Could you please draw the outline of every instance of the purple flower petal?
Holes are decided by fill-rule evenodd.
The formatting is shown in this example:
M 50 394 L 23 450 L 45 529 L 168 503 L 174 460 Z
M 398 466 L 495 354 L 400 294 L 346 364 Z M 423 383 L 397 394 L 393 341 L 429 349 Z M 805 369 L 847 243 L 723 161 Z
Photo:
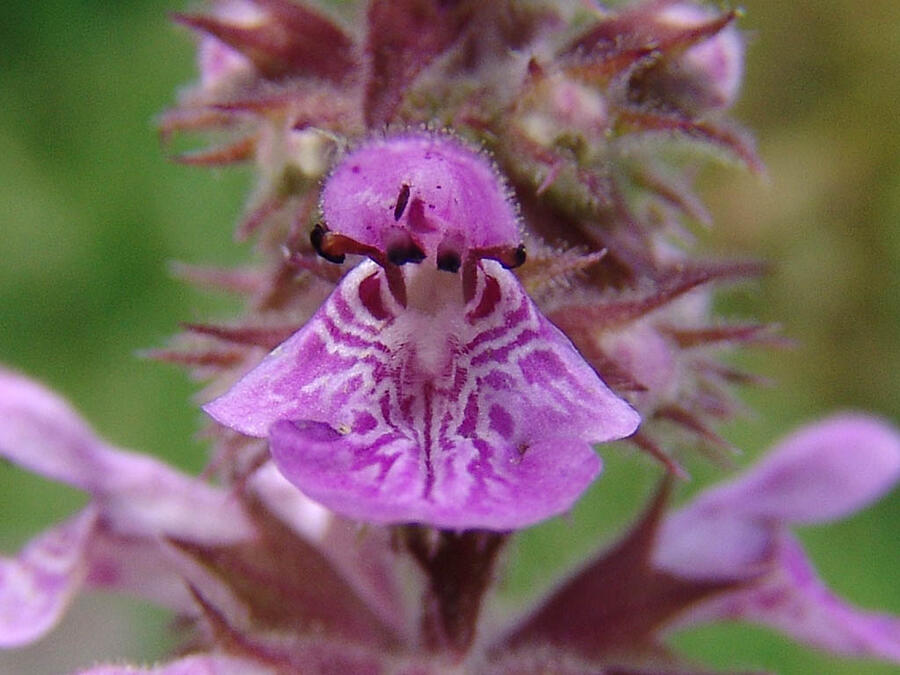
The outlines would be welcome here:
M 153 458 L 115 448 L 102 441 L 79 415 L 62 399 L 41 385 L 22 376 L 0 369 L 0 456 L 45 477 L 72 485 L 92 494 L 112 527 L 121 533 L 136 536 L 164 535 L 209 543 L 235 541 L 251 535 L 252 529 L 235 499 L 226 491 L 185 475 Z
M 194 570 L 186 569 L 176 552 L 164 542 L 154 539 L 145 539 L 118 535 L 102 527 L 97 527 L 86 546 L 87 574 L 85 587 L 125 593 L 140 597 L 184 615 L 197 614 L 197 607 L 186 582 L 200 588 L 209 583 L 205 575 Z
M 791 523 L 815 523 L 842 517 L 862 508 L 884 494 L 900 477 L 900 437 L 894 429 L 870 417 L 845 414 L 805 427 L 777 444 L 759 464 L 735 480 L 702 493 L 692 503 L 669 516 L 662 527 L 656 561 L 664 568 L 674 573 L 695 578 L 748 576 L 756 573 L 771 554 L 777 529 Z
M 103 486 L 103 491 L 95 496 L 102 508 L 111 527 L 120 533 L 135 536 L 163 536 L 209 544 L 225 544 L 244 540 L 253 535 L 253 528 L 236 497 L 227 490 L 209 485 L 203 481 L 183 474 L 155 459 L 136 454 L 120 451 L 107 464 L 118 473 Z
M 403 250 L 413 243 L 429 258 L 435 260 L 443 252 L 455 254 L 458 260 L 464 260 L 470 251 L 516 248 L 522 242 L 518 218 L 500 177 L 486 158 L 449 136 L 419 133 L 370 141 L 344 158 L 327 182 L 322 195 L 322 209 L 329 231 L 383 254 L 391 255 L 392 250 Z
M 493 261 L 478 262 L 476 293 L 467 304 L 459 277 L 421 265 L 402 268 L 410 302 L 402 308 L 389 291 L 384 270 L 368 261 L 351 271 L 313 318 L 227 393 L 204 407 L 213 418 L 238 431 L 255 437 L 270 434 L 273 457 L 284 475 L 309 495 L 339 513 L 376 522 L 427 522 L 441 527 L 505 529 L 521 527 L 567 510 L 598 472 L 601 464 L 589 445 L 632 434 L 640 419 L 632 408 L 612 394 L 560 331 L 541 315 L 512 274 Z
M 37 473 L 91 492 L 92 503 L 82 515 L 41 535 L 25 548 L 18 558 L 0 560 L 0 644 L 25 644 L 51 629 L 83 582 L 93 587 L 128 591 L 184 612 L 195 606 L 187 591 L 184 579 L 201 588 L 216 586 L 206 571 L 188 568 L 167 542 L 168 538 L 208 545 L 222 545 L 248 540 L 255 531 L 237 500 L 227 491 L 182 474 L 155 459 L 117 449 L 103 442 L 66 402 L 42 386 L 22 376 L 0 369 L 0 455 Z
M 860 415 L 841 415 L 800 430 L 777 445 L 766 458 L 742 477 L 700 495 L 695 501 L 668 517 L 660 531 L 654 563 L 669 573 L 699 582 L 720 579 L 744 580 L 739 589 L 708 600 L 679 619 L 677 626 L 727 619 L 741 619 L 769 625 L 797 639 L 843 654 L 900 660 L 900 620 L 894 617 L 861 611 L 839 600 L 821 583 L 787 526 L 793 522 L 819 522 L 850 514 L 884 494 L 900 478 L 900 435 L 886 424 Z
M 524 457 L 519 457 L 513 448 L 507 447 L 502 454 L 492 448 L 479 448 L 470 442 L 457 443 L 441 449 L 441 463 L 432 463 L 433 473 L 422 472 L 423 454 L 414 443 L 400 439 L 379 447 L 378 458 L 366 444 L 343 439 L 321 440 L 311 428 L 284 421 L 275 424 L 270 435 L 274 459 L 286 477 L 310 496 L 349 517 L 378 523 L 423 522 L 447 529 L 483 528 L 504 530 L 518 528 L 566 510 L 600 470 L 600 462 L 586 444 L 576 439 L 562 439 L 533 445 Z M 482 457 L 482 450 L 491 454 L 490 460 Z
M 842 414 L 801 429 L 778 443 L 754 469 L 743 477 L 708 494 L 704 501 L 708 504 L 727 504 L 732 512 L 739 511 L 745 517 L 771 518 L 794 523 L 820 523 L 842 518 L 863 508 L 883 495 L 900 479 L 900 437 L 896 430 L 873 418 L 856 414 Z
M 108 453 L 107 447 L 93 432 L 80 416 L 62 399 L 34 381 L 0 368 L 0 456 L 39 475 L 92 492 L 99 482 L 107 478 L 102 462 Z
M 97 511 L 89 507 L 70 520 L 40 535 L 27 544 L 16 558 L 0 558 L 0 647 L 7 648 L 25 645 L 41 637 L 56 624 L 83 583 L 87 568 L 85 557 L 87 544 L 97 517 Z

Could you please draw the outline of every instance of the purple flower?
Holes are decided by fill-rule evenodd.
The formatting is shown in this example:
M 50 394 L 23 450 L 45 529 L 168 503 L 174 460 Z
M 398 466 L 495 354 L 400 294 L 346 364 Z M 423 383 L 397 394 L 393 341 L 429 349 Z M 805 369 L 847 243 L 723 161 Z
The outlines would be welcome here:
M 622 542 L 599 556 L 554 591 L 498 643 L 506 648 L 527 644 L 546 644 L 601 660 L 623 652 L 651 659 L 660 658 L 663 637 L 672 631 L 707 622 L 742 620 L 766 624 L 796 639 L 839 654 L 900 662 L 900 618 L 858 610 L 831 594 L 819 580 L 788 526 L 829 521 L 850 515 L 885 494 L 900 478 L 900 433 L 882 422 L 860 415 L 843 415 L 806 427 L 776 445 L 760 463 L 733 481 L 709 489 L 669 516 L 662 514 L 670 487 L 667 482 L 644 517 Z
M 203 38 L 198 46 L 197 63 L 200 76 L 200 88 L 194 94 L 200 100 L 231 89 L 252 77 L 253 66 L 251 60 L 218 39 L 208 36 Z M 256 5 L 248 0 L 230 0 L 215 6 L 216 19 L 232 22 L 236 26 L 244 26 L 248 28 L 260 23 L 264 19 L 264 15 Z
M 834 596 L 816 577 L 812 566 L 787 526 L 830 522 L 853 514 L 889 491 L 900 478 L 900 439 L 894 429 L 862 415 L 842 415 L 804 428 L 780 442 L 758 466 L 735 480 L 709 490 L 667 518 L 660 529 L 655 564 L 670 573 L 697 581 L 726 580 L 736 583 L 733 590 L 699 605 L 680 619 L 679 624 L 739 619 L 767 624 L 799 640 L 840 654 L 900 661 L 900 621 L 896 617 L 859 611 Z
M 497 260 L 507 268 L 516 267 L 524 262 L 521 227 L 512 203 L 510 191 L 488 159 L 447 134 L 407 133 L 368 142 L 342 158 L 323 187 L 321 204 L 326 226 L 313 234 L 313 242 L 322 256 L 342 259 L 345 253 L 359 253 L 370 257 L 382 265 L 427 262 L 444 271 L 454 273 L 485 258 Z
M 364 145 L 343 159 L 323 190 L 323 211 L 328 225 L 313 231 L 314 242 L 323 255 L 339 262 L 348 253 L 364 253 L 373 258 L 352 270 L 308 323 L 223 396 L 204 407 L 218 421 L 244 434 L 269 438 L 273 459 L 287 478 L 312 498 L 346 516 L 379 523 L 419 522 L 452 529 L 481 528 L 500 530 L 519 528 L 567 510 L 601 469 L 591 444 L 628 436 L 638 426 L 639 416 L 605 386 L 564 335 L 542 316 L 512 273 L 496 261 L 512 264 L 520 254 L 518 222 L 501 181 L 484 158 L 444 135 L 402 135 Z
M 195 606 L 181 577 L 185 574 L 201 587 L 207 583 L 201 570 L 185 570 L 169 541 L 176 539 L 211 545 L 230 544 L 250 537 L 254 531 L 241 506 L 225 491 L 184 475 L 152 458 L 113 448 L 102 441 L 65 402 L 38 384 L 0 368 L 0 456 L 47 478 L 69 484 L 90 493 L 92 501 L 80 514 L 36 537 L 14 558 L 0 559 L 0 647 L 10 647 L 30 643 L 52 628 L 82 586 L 127 590 L 179 611 L 188 611 Z
M 103 665 L 79 671 L 78 675 L 274 675 L 277 671 L 262 664 L 245 659 L 223 655 L 192 655 L 167 664 L 155 667 L 143 668 L 132 666 Z
M 575 53 L 635 55 L 639 61 L 627 80 L 627 94 L 629 101 L 657 108 L 691 114 L 704 114 L 729 108 L 735 102 L 743 78 L 744 40 L 733 23 L 737 12 L 720 13 L 705 5 L 677 0 L 658 0 L 627 5 L 618 13 L 612 13 L 581 36 L 574 45 Z
M 728 108 L 736 102 L 743 76 L 744 56 L 745 49 L 743 37 L 734 25 L 730 24 L 707 38 L 698 42 L 676 57 L 665 60 L 657 68 L 655 79 L 660 88 L 657 94 L 670 97 L 672 103 L 683 106 L 711 110 Z M 695 30 L 700 31 L 720 17 L 710 8 L 687 2 L 660 2 L 654 18 L 661 28 L 673 30 Z

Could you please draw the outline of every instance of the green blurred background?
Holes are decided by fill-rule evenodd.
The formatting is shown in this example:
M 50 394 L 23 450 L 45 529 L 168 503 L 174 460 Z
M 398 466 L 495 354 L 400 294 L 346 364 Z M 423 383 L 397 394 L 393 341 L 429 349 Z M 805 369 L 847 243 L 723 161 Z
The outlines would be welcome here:
M 152 120 L 194 74 L 192 43 L 187 33 L 168 24 L 167 12 L 185 8 L 179 1 L 13 0 L 0 9 L 0 331 L 0 361 L 39 378 L 69 397 L 106 439 L 152 453 L 194 472 L 204 464 L 204 447 L 192 438 L 200 417 L 189 401 L 197 386 L 175 368 L 137 359 L 137 350 L 161 345 L 181 321 L 230 313 L 235 307 L 225 298 L 200 294 L 172 280 L 166 271 L 171 261 L 234 263 L 245 260 L 250 249 L 232 244 L 231 232 L 251 180 L 245 171 L 211 172 L 168 164 L 157 142 Z M 743 26 L 750 36 L 745 94 L 735 114 L 756 133 L 770 173 L 767 182 L 728 168 L 710 173 L 705 194 L 718 223 L 703 245 L 716 252 L 762 255 L 775 263 L 774 273 L 760 284 L 731 294 L 723 302 L 724 312 L 779 322 L 800 347 L 791 351 L 752 353 L 741 362 L 778 381 L 777 388 L 745 392 L 753 416 L 730 426 L 726 435 L 747 452 L 742 464 L 791 427 L 836 409 L 861 408 L 896 420 L 900 411 L 897 377 L 900 360 L 900 75 L 900 4 L 895 1 L 809 0 L 802 2 L 745 1 Z M 649 492 L 657 470 L 641 458 L 611 450 L 605 474 L 569 519 L 543 526 L 525 536 L 511 556 L 506 595 L 519 598 L 615 534 Z M 58 631 L 34 647 L 0 656 L 0 673 L 54 673 L 106 659 L 154 660 L 164 655 L 170 639 L 168 617 L 129 599 L 94 596 L 79 600 Z M 867 512 L 834 526 L 807 528 L 801 534 L 826 581 L 860 605 L 900 612 L 899 491 Z M 762 629 L 735 626 L 697 631 L 676 639 L 680 646 L 716 665 L 778 670 L 783 673 L 889 673 L 892 668 L 814 654 Z M 82 496 L 0 464 L 0 549 L 10 554 L 34 532 L 66 516 L 84 502 Z M 682 498 L 715 476 L 715 470 L 694 462 L 694 482 L 681 490 Z

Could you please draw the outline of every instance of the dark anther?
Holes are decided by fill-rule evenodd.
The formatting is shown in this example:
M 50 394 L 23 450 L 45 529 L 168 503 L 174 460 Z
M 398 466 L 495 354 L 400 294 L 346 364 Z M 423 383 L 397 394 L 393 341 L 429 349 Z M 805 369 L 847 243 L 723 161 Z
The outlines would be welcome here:
M 394 211 L 394 217 L 395 221 L 399 221 L 403 214 L 409 201 L 410 193 L 410 186 L 404 183 L 401 188 Z
M 388 248 L 387 253 L 388 260 L 395 265 L 402 265 L 410 262 L 415 263 L 420 263 L 426 257 L 425 254 L 419 246 L 412 242 L 407 244 Z
M 328 230 L 321 224 L 316 224 L 310 234 L 310 240 L 312 245 L 318 254 L 323 258 L 331 262 L 339 264 L 344 262 L 346 256 L 342 253 L 338 255 L 327 251 L 327 242 Z
M 461 259 L 459 254 L 454 251 L 439 251 L 437 257 L 437 265 L 438 269 L 454 273 L 458 272 L 461 265 Z
M 511 251 L 511 255 L 504 255 L 499 261 L 504 268 L 511 269 L 521 266 L 526 260 L 526 253 L 524 244 L 520 244 L 517 248 Z

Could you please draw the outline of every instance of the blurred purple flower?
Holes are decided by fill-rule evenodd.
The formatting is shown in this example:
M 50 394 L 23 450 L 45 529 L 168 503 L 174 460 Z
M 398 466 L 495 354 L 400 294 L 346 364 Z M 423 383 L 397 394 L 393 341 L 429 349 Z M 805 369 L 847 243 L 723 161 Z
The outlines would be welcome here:
M 207 545 L 226 545 L 252 537 L 253 529 L 242 508 L 226 491 L 182 474 L 152 458 L 111 447 L 98 438 L 70 406 L 47 389 L 19 375 L 0 369 L 0 456 L 45 477 L 79 488 L 91 494 L 91 502 L 80 514 L 36 537 L 14 558 L 0 560 L 0 646 L 9 647 L 31 643 L 53 627 L 82 586 L 127 590 L 179 611 L 186 611 L 195 606 L 181 577 L 193 578 L 192 583 L 204 585 L 203 575 L 180 564 L 169 542 L 176 539 Z
M 594 658 L 625 652 L 652 662 L 663 654 L 662 638 L 671 631 L 709 622 L 744 620 L 766 624 L 796 639 L 836 653 L 900 662 L 900 618 L 857 610 L 832 595 L 817 578 L 789 526 L 822 522 L 848 516 L 884 495 L 900 478 L 900 434 L 885 423 L 862 415 L 842 415 L 805 427 L 775 446 L 761 462 L 733 481 L 710 488 L 667 517 L 663 511 L 670 487 L 668 480 L 641 521 L 619 545 L 604 553 L 560 586 L 499 643 L 504 647 L 544 643 Z
M 679 624 L 739 619 L 762 623 L 812 645 L 850 656 L 880 658 L 900 662 L 900 619 L 892 616 L 862 612 L 842 602 L 821 583 L 788 526 L 822 523 L 848 517 L 888 492 L 900 478 L 900 438 L 895 431 L 879 421 L 860 415 L 840 415 L 801 429 L 779 443 L 756 467 L 738 479 L 708 490 L 667 518 L 660 529 L 654 562 L 669 573 L 693 580 L 729 580 L 736 583 L 734 590 L 699 605 L 680 619 Z
M 638 77 L 633 83 L 636 88 L 643 89 L 646 95 L 650 90 L 659 103 L 700 112 L 729 108 L 736 102 L 743 77 L 744 40 L 737 28 L 731 24 L 676 55 L 662 59 Z M 688 30 L 702 31 L 706 26 L 714 25 L 720 15 L 711 8 L 689 2 L 669 1 L 637 6 L 635 21 L 656 23 L 659 30 L 683 31 Z
M 102 665 L 78 671 L 78 675 L 275 675 L 278 671 L 259 663 L 245 659 L 221 655 L 192 655 L 167 664 L 147 668 L 125 665 Z

